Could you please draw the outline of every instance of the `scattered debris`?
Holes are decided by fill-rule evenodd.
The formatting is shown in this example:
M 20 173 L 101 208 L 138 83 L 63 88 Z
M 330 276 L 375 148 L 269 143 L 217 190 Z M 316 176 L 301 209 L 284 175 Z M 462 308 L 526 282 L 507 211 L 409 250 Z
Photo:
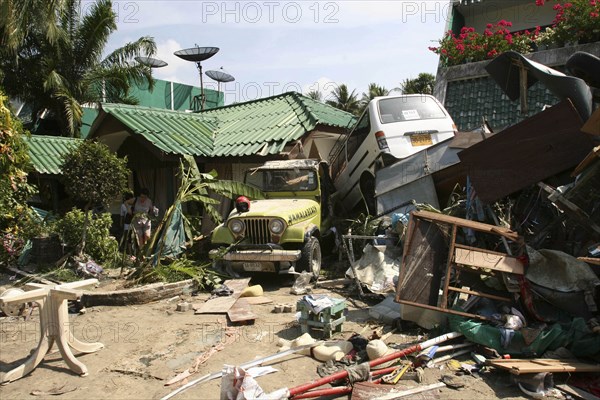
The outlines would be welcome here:
M 46 391 L 38 390 L 34 390 L 30 392 L 31 395 L 36 396 L 51 396 L 60 395 L 78 390 L 78 387 L 71 387 L 65 388 L 66 384 L 62 386 L 57 388 L 53 388 Z
M 516 375 L 523 374 L 527 374 L 543 372 L 600 372 L 600 365 L 585 363 L 574 360 L 540 359 L 510 359 L 508 360 L 487 360 L 485 365 L 488 365 L 507 370 L 511 373 Z
M 231 296 L 220 296 L 210 299 L 204 303 L 199 304 L 195 304 L 192 306 L 195 310 L 195 314 L 226 314 L 229 310 L 236 302 L 240 296 L 242 291 L 247 287 L 250 280 L 250 278 L 245 278 L 241 279 L 226 280 L 223 285 L 232 291 Z

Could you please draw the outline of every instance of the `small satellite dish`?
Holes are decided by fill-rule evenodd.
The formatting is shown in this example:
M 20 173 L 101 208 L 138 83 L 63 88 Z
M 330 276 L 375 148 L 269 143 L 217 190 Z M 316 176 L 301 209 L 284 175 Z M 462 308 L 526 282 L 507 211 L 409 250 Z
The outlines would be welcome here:
M 210 70 L 206 72 L 206 75 L 214 80 L 218 82 L 218 87 L 217 91 L 221 93 L 221 83 L 224 82 L 231 82 L 235 80 L 235 79 L 232 75 L 228 73 L 222 67 L 218 70 Z
M 140 57 L 135 57 L 135 60 L 141 64 L 148 66 L 151 68 L 159 68 L 164 67 L 168 65 L 165 61 L 158 59 L 150 57 L 144 57 L 138 56 Z
M 218 70 L 210 70 L 206 72 L 206 75 L 216 81 L 220 83 L 223 82 L 231 82 L 235 80 L 235 79 L 232 75 L 228 73 L 222 67 Z

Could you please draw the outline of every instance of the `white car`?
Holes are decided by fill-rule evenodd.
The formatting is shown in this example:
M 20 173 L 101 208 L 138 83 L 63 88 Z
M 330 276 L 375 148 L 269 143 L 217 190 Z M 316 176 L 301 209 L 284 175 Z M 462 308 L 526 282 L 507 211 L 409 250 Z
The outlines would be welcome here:
M 333 149 L 331 156 L 331 174 L 338 192 L 337 196 L 347 211 L 353 210 L 363 198 L 368 212 L 374 213 L 375 173 L 379 168 L 390 165 L 400 160 L 454 136 L 456 131 L 456 125 L 441 103 L 431 95 L 415 94 L 377 97 L 372 100 L 350 134 Z

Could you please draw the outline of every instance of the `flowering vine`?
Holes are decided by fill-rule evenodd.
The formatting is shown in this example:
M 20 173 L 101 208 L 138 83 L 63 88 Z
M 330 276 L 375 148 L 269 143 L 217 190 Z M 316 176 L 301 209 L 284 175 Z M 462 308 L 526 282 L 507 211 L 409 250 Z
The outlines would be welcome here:
M 575 42 L 584 43 L 600 41 L 600 0 L 572 0 L 568 2 L 549 0 L 536 0 L 536 5 L 542 7 L 551 5 L 556 14 L 552 24 L 551 39 L 557 44 L 562 45 Z
M 487 59 L 491 59 L 506 51 L 513 50 L 522 53 L 526 53 L 530 52 L 540 31 L 540 27 L 537 27 L 533 32 L 528 31 L 511 33 L 509 29 L 513 24 L 508 21 L 502 20 L 494 24 L 487 24 L 486 28 L 483 33 L 477 33 L 473 27 L 463 27 L 458 35 L 449 30 L 444 37 L 439 42 L 439 47 L 429 47 L 430 50 L 440 55 L 441 63 L 446 66 L 458 65 L 466 62 L 479 61 Z

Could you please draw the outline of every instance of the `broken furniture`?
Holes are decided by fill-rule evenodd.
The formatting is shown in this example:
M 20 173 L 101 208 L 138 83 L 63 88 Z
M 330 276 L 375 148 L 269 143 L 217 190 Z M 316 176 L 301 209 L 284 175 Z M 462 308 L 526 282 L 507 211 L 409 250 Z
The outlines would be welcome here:
M 0 297 L 0 307 L 32 302 L 38 303 L 40 318 L 40 340 L 36 349 L 24 363 L 9 371 L 0 378 L 0 383 L 11 382 L 25 376 L 35 369 L 45 356 L 52 348 L 55 342 L 68 367 L 74 372 L 82 376 L 86 376 L 88 371 L 85 365 L 76 359 L 70 348 L 83 353 L 89 353 L 96 352 L 105 346 L 101 343 L 85 343 L 75 338 L 69 329 L 68 307 L 67 300 L 78 300 L 83 294 L 80 289 L 89 287 L 98 283 L 98 279 L 86 279 L 88 280 L 56 285 L 49 285 L 32 283 L 28 285 L 37 289 L 19 294 Z
M 309 333 L 310 328 L 314 328 L 322 331 L 322 338 L 325 339 L 330 338 L 333 332 L 341 332 L 343 323 L 346 319 L 343 312 L 346 310 L 346 304 L 344 300 L 340 299 L 332 299 L 334 303 L 326 308 L 320 309 L 316 313 L 304 299 L 299 299 L 296 306 L 300 314 L 299 322 L 300 324 L 302 333 Z
M 396 294 L 396 302 L 409 305 L 463 316 L 486 319 L 484 316 L 452 309 L 452 294 L 458 294 L 463 296 L 485 298 L 510 303 L 512 298 L 465 287 L 453 286 L 452 281 L 458 281 L 462 274 L 471 274 L 471 278 L 478 278 L 479 274 L 496 275 L 504 273 L 523 275 L 524 267 L 517 257 L 507 254 L 457 243 L 457 233 L 459 228 L 471 230 L 504 238 L 515 243 L 521 252 L 523 245 L 522 240 L 517 233 L 506 228 L 426 211 L 413 211 L 410 216 L 405 241 L 402 264 L 400 270 Z

